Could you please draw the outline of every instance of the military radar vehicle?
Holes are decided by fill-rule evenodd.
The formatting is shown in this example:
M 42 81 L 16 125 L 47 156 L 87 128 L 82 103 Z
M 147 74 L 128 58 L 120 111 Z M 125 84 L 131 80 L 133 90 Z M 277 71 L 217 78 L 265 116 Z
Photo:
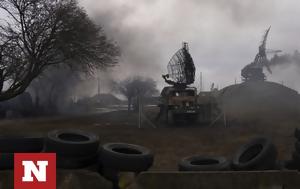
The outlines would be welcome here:
M 195 68 L 194 63 L 189 51 L 188 43 L 184 42 L 183 47 L 176 52 L 169 62 L 167 67 L 168 71 L 168 74 L 162 76 L 165 81 L 169 86 L 164 87 L 161 93 L 160 101 L 159 108 L 160 106 L 160 111 L 157 117 L 158 121 L 162 116 L 167 123 L 190 122 L 194 122 L 198 119 L 199 107 L 197 104 L 197 89 L 194 87 L 188 86 L 194 83 L 195 79 Z

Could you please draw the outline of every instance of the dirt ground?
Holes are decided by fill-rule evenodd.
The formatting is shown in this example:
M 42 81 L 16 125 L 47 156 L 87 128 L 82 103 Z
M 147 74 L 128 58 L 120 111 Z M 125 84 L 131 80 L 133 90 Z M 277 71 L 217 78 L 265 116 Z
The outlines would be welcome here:
M 143 145 L 151 149 L 155 154 L 155 161 L 152 170 L 176 170 L 178 161 L 184 157 L 197 154 L 204 155 L 221 155 L 230 158 L 240 145 L 246 142 L 253 137 L 258 136 L 267 136 L 272 138 L 278 149 L 279 155 L 279 159 L 283 160 L 290 159 L 293 151 L 295 140 L 293 134 L 298 123 L 290 121 L 289 122 L 263 123 L 259 123 L 235 126 L 225 128 L 223 125 L 208 126 L 200 125 L 196 125 L 190 126 L 186 125 L 182 125 L 167 127 L 161 124 L 157 124 L 158 128 L 153 128 L 147 122 L 143 122 L 143 127 L 139 129 L 137 125 L 138 124 L 137 115 L 126 111 L 117 111 L 103 114 L 90 114 L 74 116 L 65 116 L 49 118 L 42 118 L 15 120 L 2 120 L 0 123 L 0 135 L 20 135 L 28 133 L 38 133 L 45 134 L 49 131 L 54 129 L 71 128 L 81 129 L 97 133 L 100 137 L 101 143 L 114 142 L 126 142 L 136 144 Z M 149 119 L 153 121 L 158 109 L 153 108 L 145 113 Z

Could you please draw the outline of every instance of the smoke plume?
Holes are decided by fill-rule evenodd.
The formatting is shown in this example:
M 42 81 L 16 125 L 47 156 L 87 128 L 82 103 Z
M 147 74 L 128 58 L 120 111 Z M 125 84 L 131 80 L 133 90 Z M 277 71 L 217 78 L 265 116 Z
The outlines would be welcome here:
M 112 0 L 108 1 L 102 0 L 80 0 L 82 5 L 96 22 L 103 26 L 106 33 L 118 43 L 122 50 L 122 58 L 119 67 L 114 69 L 113 78 L 121 79 L 131 75 L 144 75 L 149 76 L 159 82 L 159 88 L 165 85 L 160 75 L 167 72 L 166 66 L 172 55 L 180 48 L 183 41 L 189 42 L 191 52 L 197 68 L 197 76 L 195 85 L 199 87 L 199 74 L 203 73 L 204 84 L 207 90 L 212 81 L 221 88 L 233 83 L 235 79 L 240 80 L 240 71 L 244 66 L 253 61 L 255 55 L 263 33 L 268 26 L 272 25 L 267 47 L 274 49 L 280 49 L 287 53 L 299 48 L 300 40 L 298 36 L 300 25 L 291 22 L 300 16 L 298 9 L 300 2 L 296 1 L 264 0 L 243 1 L 237 0 L 188 0 L 184 1 L 176 0 L 125 0 Z M 274 78 L 274 82 L 277 80 L 281 78 Z

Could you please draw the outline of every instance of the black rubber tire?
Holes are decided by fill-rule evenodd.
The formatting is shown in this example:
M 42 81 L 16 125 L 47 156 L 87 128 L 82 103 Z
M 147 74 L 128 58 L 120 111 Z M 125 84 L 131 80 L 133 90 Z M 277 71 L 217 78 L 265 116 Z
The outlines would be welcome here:
M 93 155 L 97 153 L 99 146 L 99 138 L 97 135 L 79 130 L 69 129 L 65 129 L 67 130 L 56 130 L 49 132 L 46 138 L 45 143 L 45 151 L 48 152 L 53 152 L 57 154 L 59 156 L 74 157 L 83 156 L 83 157 Z
M 34 152 L 40 152 L 43 150 L 44 142 L 44 137 L 40 136 L 33 136 L 27 135 L 29 136 L 8 136 L 0 137 L 0 153 L 11 153 Z
M 271 170 L 275 168 L 276 166 L 277 156 L 277 152 L 276 148 L 269 138 L 261 137 L 257 137 L 259 138 L 255 138 L 248 143 L 242 146 L 236 153 L 233 158 L 232 165 L 232 167 L 236 170 Z
M 71 157 L 57 156 L 57 168 L 64 169 L 79 169 L 87 167 L 97 163 L 98 158 L 98 154 L 94 154 L 94 155 L 78 157 Z
M 223 171 L 230 170 L 230 162 L 224 157 L 204 156 L 193 156 L 184 158 L 179 162 L 178 167 L 179 171 Z
M 12 170 L 14 167 L 14 153 L 1 153 L 0 156 L 0 170 Z
M 99 159 L 100 163 L 103 167 L 108 168 L 119 171 L 132 172 L 139 172 L 146 171 L 152 166 L 154 157 L 151 151 L 148 149 L 144 147 L 132 144 L 122 143 L 109 143 L 103 145 L 100 151 L 100 154 Z
M 294 135 L 296 139 L 300 141 L 300 129 L 296 128 L 294 132 Z

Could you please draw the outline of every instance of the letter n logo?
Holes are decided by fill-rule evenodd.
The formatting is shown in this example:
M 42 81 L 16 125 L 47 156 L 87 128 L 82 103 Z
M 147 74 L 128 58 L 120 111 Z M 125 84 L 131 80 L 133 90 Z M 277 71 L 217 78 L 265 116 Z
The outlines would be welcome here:
M 15 153 L 14 156 L 14 189 L 56 189 L 56 155 L 53 153 Z

